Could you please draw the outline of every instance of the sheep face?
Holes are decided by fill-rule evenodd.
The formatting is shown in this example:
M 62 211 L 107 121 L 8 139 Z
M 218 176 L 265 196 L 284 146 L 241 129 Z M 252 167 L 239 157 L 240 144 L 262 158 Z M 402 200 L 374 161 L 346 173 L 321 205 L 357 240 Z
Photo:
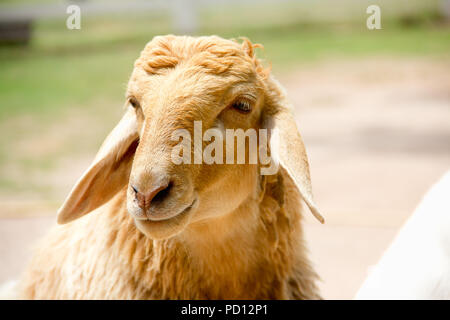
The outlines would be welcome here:
M 254 129 L 256 134 L 261 133 L 258 129 L 267 129 L 272 140 L 271 130 L 279 130 L 280 149 L 270 151 L 294 184 L 313 213 L 322 220 L 312 200 L 308 164 L 304 147 L 280 87 L 262 67 L 260 62 L 254 55 L 254 46 L 246 39 L 242 44 L 217 37 L 185 37 L 165 36 L 154 38 L 145 48 L 136 62 L 127 89 L 127 110 L 123 118 L 106 139 L 91 166 L 77 183 L 59 212 L 58 221 L 64 223 L 75 219 L 91 211 L 106 202 L 123 189 L 127 189 L 127 208 L 139 229 L 149 237 L 159 239 L 173 236 L 181 232 L 190 224 L 225 215 L 233 211 L 247 201 L 256 201 L 260 195 L 261 167 L 260 150 L 266 147 L 261 136 L 257 137 L 256 148 L 250 148 L 250 139 L 235 142 L 235 137 L 226 135 L 232 129 L 246 133 Z
M 178 38 L 167 37 L 155 39 L 149 43 L 137 61 L 127 91 L 129 107 L 136 114 L 139 142 L 132 166 L 127 193 L 127 207 L 139 229 L 152 238 L 163 238 L 174 235 L 184 229 L 189 223 L 230 213 L 248 198 L 254 196 L 259 176 L 257 164 L 246 161 L 242 164 L 226 163 L 226 129 L 257 129 L 261 127 L 264 96 L 264 83 L 256 62 L 244 48 L 236 42 L 215 38 Z M 215 129 L 224 139 L 220 141 L 221 157 L 211 164 L 203 156 L 211 142 L 202 139 Z M 189 155 L 180 163 L 173 159 L 175 146 L 188 142 Z M 245 147 L 245 158 L 249 160 L 249 150 Z M 188 134 L 177 139 L 176 132 Z M 237 159 L 237 151 L 233 143 L 233 151 Z

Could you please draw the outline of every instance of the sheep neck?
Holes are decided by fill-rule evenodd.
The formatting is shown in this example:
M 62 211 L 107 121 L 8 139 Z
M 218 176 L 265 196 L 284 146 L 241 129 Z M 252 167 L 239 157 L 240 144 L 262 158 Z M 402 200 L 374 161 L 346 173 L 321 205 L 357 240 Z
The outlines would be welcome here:
M 167 299 L 242 298 L 273 298 L 282 299 L 296 297 L 317 297 L 314 282 L 316 277 L 303 251 L 298 249 L 301 242 L 294 235 L 301 235 L 299 212 L 293 213 L 278 205 L 278 201 L 268 191 L 260 201 L 250 198 L 234 211 L 222 217 L 210 219 L 204 223 L 195 223 L 178 236 L 163 240 L 153 240 L 146 237 L 136 229 L 124 206 L 119 210 L 123 213 L 114 217 L 121 220 L 116 225 L 122 227 L 113 232 L 111 244 L 122 258 L 124 270 L 135 283 L 136 289 L 133 293 L 135 298 Z M 308 286 L 307 291 L 311 296 L 302 296 L 300 286 Z M 295 266 L 301 261 L 302 273 L 296 274 Z

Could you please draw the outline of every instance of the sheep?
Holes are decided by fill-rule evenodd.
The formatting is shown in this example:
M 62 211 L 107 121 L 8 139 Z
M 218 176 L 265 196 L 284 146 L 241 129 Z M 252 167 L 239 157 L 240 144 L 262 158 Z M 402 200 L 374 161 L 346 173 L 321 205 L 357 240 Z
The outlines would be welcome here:
M 155 37 L 145 47 L 135 64 L 127 89 L 125 114 L 103 143 L 92 164 L 78 181 L 58 212 L 58 224 L 39 244 L 17 287 L 19 296 L 26 299 L 321 299 L 317 285 L 318 277 L 308 257 L 301 220 L 305 209 L 303 201 L 319 220 L 324 222 L 312 198 L 309 168 L 306 152 L 292 115 L 283 89 L 255 55 L 256 46 L 247 39 L 240 41 L 223 39 L 217 36 L 193 37 L 168 35 Z M 279 138 L 279 147 L 269 151 L 279 165 L 273 175 L 261 175 L 262 164 L 173 164 L 171 152 L 178 144 L 170 135 L 178 129 L 192 133 L 194 121 L 202 121 L 203 130 L 233 128 L 273 129 L 277 134 L 270 135 L 270 147 L 275 135 Z
M 18 293 L 16 291 L 17 281 L 11 280 L 0 285 L 0 300 L 12 300 L 17 298 L 16 294 Z
M 390 246 L 364 282 L 356 295 L 356 299 L 450 299 L 450 170 L 431 189 L 402 228 Z

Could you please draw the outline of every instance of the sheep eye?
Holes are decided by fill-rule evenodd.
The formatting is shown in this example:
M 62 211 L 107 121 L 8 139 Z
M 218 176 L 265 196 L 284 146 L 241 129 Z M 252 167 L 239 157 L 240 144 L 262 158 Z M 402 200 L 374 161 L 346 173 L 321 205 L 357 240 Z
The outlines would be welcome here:
M 232 106 L 234 109 L 242 113 L 247 114 L 251 112 L 252 110 L 250 102 L 244 100 L 241 100 L 234 102 Z
M 140 107 L 140 105 L 136 98 L 132 97 L 130 99 L 129 97 L 129 102 L 132 107 L 136 109 Z

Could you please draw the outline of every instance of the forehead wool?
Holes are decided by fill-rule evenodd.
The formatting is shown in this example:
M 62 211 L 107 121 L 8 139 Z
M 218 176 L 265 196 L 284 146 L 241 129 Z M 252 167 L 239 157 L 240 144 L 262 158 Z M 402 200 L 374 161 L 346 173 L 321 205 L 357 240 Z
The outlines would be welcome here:
M 215 36 L 211 37 L 203 37 L 195 38 L 186 36 L 181 37 L 170 36 L 158 36 L 148 43 L 135 63 L 135 67 L 141 68 L 150 74 L 160 74 L 167 70 L 175 67 L 181 64 L 196 68 L 201 71 L 218 75 L 230 74 L 236 76 L 255 73 L 264 77 L 268 74 L 268 70 L 264 70 L 260 61 L 254 54 L 254 49 L 262 46 L 252 44 L 248 39 L 244 39 L 242 44 L 232 40 L 226 40 Z

